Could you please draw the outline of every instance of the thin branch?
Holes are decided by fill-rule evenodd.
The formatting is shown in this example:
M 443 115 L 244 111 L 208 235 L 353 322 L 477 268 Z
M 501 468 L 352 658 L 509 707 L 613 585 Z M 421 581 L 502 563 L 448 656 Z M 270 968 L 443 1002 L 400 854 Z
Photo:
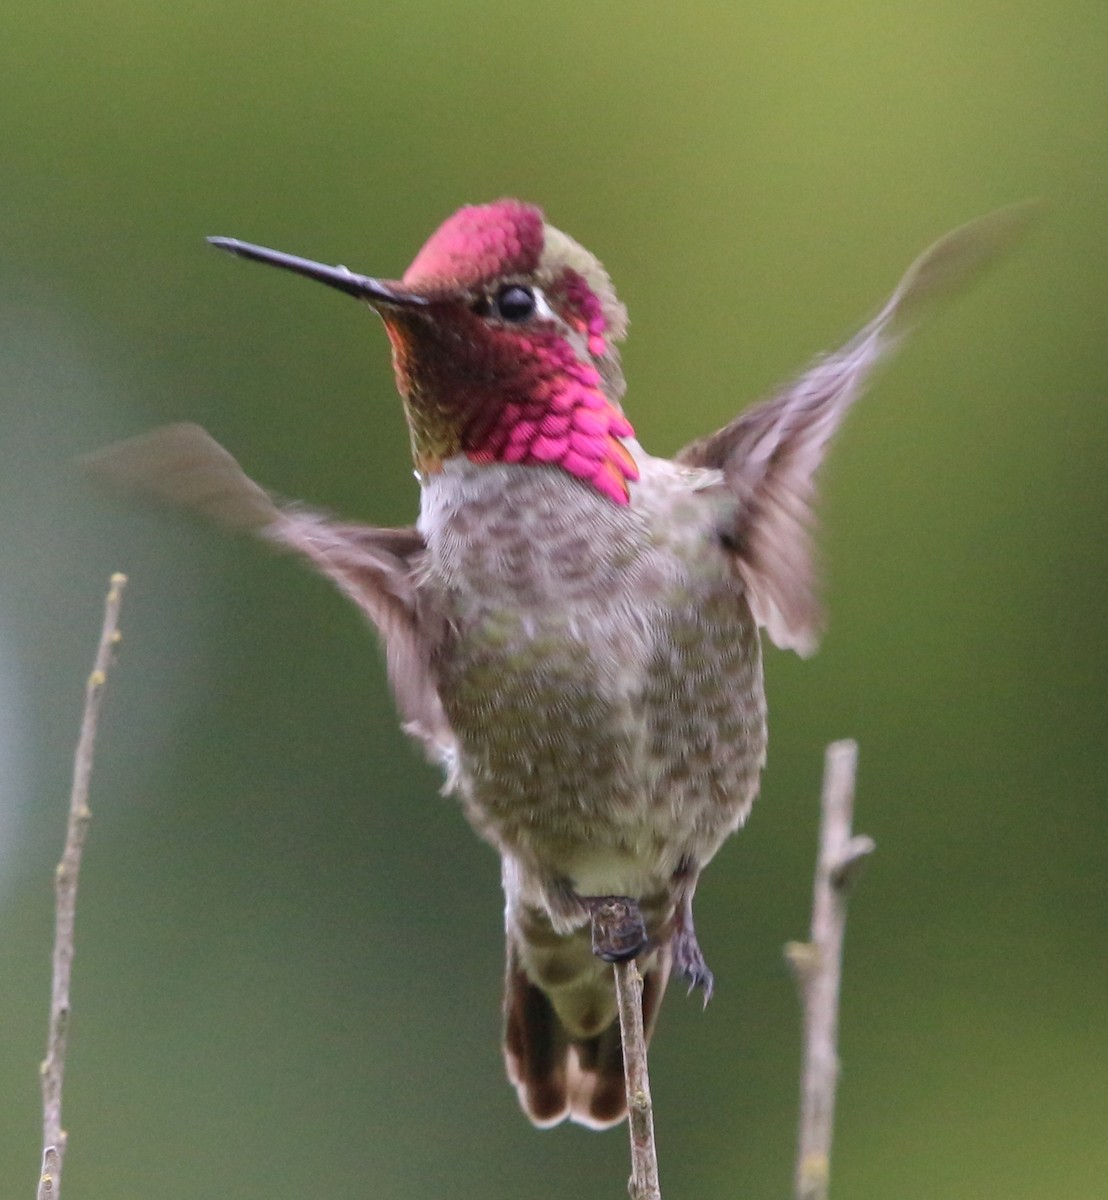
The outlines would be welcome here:
M 615 988 L 620 1027 L 631 1150 L 631 1174 L 628 1189 L 631 1200 L 661 1200 L 648 1070 L 648 1060 L 642 1008 L 643 980 L 635 959 L 647 945 L 647 933 L 639 904 L 630 897 L 609 896 L 591 898 L 592 951 L 600 958 L 613 964 Z
M 820 845 L 815 878 L 810 940 L 806 943 L 789 943 L 785 954 L 797 977 L 803 1011 L 804 1047 L 801 1080 L 801 1110 L 795 1184 L 795 1200 L 827 1200 L 835 1099 L 839 1070 L 837 1048 L 839 1000 L 848 892 L 864 859 L 876 848 L 869 837 L 852 835 L 852 825 L 857 743 L 842 740 L 827 746 L 821 801 Z
M 635 960 L 614 963 L 616 993 L 624 1058 L 626 1091 L 628 1107 L 631 1156 L 631 1176 L 628 1187 L 631 1200 L 661 1200 L 652 1106 L 649 1082 L 647 1048 L 644 1033 L 642 1006 L 643 980 Z
M 81 728 L 76 750 L 66 838 L 62 856 L 55 872 L 55 929 L 51 1004 L 46 1057 L 40 1068 L 43 1100 L 43 1158 L 37 1194 L 38 1200 L 58 1200 L 67 1136 L 60 1122 L 70 1008 L 69 991 L 73 954 L 77 887 L 83 849 L 91 816 L 88 800 L 99 710 L 114 650 L 119 642 L 118 617 L 127 576 L 113 573 L 105 604 L 105 613 L 94 665 L 87 682 Z
M 598 896 L 592 900 L 593 954 L 611 963 L 616 973 L 616 1006 L 619 1011 L 619 1042 L 623 1049 L 623 1080 L 627 1093 L 628 1126 L 631 1137 L 631 1177 L 627 1187 L 632 1200 L 662 1200 L 658 1184 L 658 1152 L 654 1145 L 654 1110 L 651 1101 L 651 1082 L 647 1073 L 646 1036 L 642 1029 L 642 977 L 634 960 L 648 943 L 640 905 L 628 896 Z
M 57 1149 L 53 1144 L 44 1149 L 37 1196 L 37 1200 L 49 1200 L 57 1196 L 60 1177 L 61 1158 Z

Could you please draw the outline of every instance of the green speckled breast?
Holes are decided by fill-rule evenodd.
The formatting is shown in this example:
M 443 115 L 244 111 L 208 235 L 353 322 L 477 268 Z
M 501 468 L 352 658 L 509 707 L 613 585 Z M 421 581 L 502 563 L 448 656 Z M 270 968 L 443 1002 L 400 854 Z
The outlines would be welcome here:
M 702 486 L 703 476 L 642 455 L 642 477 L 627 507 L 618 507 L 555 469 L 453 463 L 426 487 L 422 527 L 430 549 L 426 585 L 448 626 L 434 663 L 445 710 L 458 740 L 457 783 L 469 818 L 480 833 L 516 862 L 527 893 L 566 883 L 579 895 L 646 894 L 662 885 L 686 859 L 704 864 L 749 811 L 765 754 L 765 718 L 758 636 L 747 603 L 716 534 L 721 500 Z

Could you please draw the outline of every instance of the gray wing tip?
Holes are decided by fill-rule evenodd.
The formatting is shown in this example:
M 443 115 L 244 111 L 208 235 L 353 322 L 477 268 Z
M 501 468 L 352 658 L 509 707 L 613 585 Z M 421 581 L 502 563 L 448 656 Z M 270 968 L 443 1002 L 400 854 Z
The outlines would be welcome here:
M 924 304 L 962 291 L 1020 242 L 1045 209 L 1045 203 L 1038 199 L 1027 199 L 992 211 L 955 228 L 940 238 L 920 254 L 907 270 L 889 302 L 886 315 L 906 315 L 914 312 Z
M 268 494 L 245 475 L 235 458 L 198 425 L 178 422 L 96 450 L 77 459 L 77 466 L 88 479 L 118 494 L 146 499 L 191 510 L 228 528 L 255 532 L 276 520 L 280 512 Z

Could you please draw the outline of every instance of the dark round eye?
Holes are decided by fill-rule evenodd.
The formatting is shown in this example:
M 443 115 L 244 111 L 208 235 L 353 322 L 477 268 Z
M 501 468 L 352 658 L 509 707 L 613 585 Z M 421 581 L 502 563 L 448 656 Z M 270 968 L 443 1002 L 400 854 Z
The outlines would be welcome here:
M 501 288 L 496 295 L 494 302 L 495 313 L 502 319 L 511 322 L 520 322 L 528 319 L 535 313 L 536 301 L 533 291 L 528 287 L 516 284 L 510 284 Z

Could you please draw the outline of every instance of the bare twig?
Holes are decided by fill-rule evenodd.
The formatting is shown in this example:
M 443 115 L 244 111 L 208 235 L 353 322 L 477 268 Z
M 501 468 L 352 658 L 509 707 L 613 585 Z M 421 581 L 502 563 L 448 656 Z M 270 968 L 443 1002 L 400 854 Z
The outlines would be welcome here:
M 44 1152 L 37 1195 L 38 1200 L 58 1200 L 67 1136 L 61 1125 L 62 1094 L 70 1010 L 69 989 L 73 954 L 77 886 L 83 849 L 91 816 L 88 799 L 98 715 L 113 652 L 120 639 L 118 618 L 126 576 L 117 573 L 111 577 L 103 624 L 93 669 L 87 681 L 82 723 L 75 758 L 66 838 L 62 856 L 55 872 L 55 930 L 51 1004 L 46 1057 L 41 1066 Z
M 801 1082 L 801 1109 L 795 1185 L 796 1200 L 827 1200 L 835 1098 L 839 1069 L 837 1049 L 839 998 L 848 891 L 863 860 L 876 848 L 871 838 L 852 834 L 852 816 L 858 744 L 842 740 L 827 747 L 821 802 L 822 808 L 819 854 L 815 878 L 810 942 L 788 944 L 785 953 L 797 977 L 803 1010 L 804 1046 Z
M 642 1007 L 643 980 L 635 959 L 648 942 L 640 905 L 631 897 L 608 896 L 591 899 L 592 949 L 598 957 L 613 964 L 617 1006 L 619 1019 L 629 1126 L 632 1168 L 628 1188 L 631 1200 L 660 1200 L 660 1191 Z
M 60 1177 L 61 1158 L 57 1149 L 53 1144 L 46 1147 L 43 1153 L 39 1184 L 37 1194 L 37 1200 L 50 1200 L 57 1196 Z
M 661 1200 L 651 1098 L 649 1083 L 647 1050 L 644 1033 L 642 1007 L 643 981 L 635 960 L 614 963 L 616 992 L 625 1067 L 632 1169 L 628 1189 L 631 1200 Z

